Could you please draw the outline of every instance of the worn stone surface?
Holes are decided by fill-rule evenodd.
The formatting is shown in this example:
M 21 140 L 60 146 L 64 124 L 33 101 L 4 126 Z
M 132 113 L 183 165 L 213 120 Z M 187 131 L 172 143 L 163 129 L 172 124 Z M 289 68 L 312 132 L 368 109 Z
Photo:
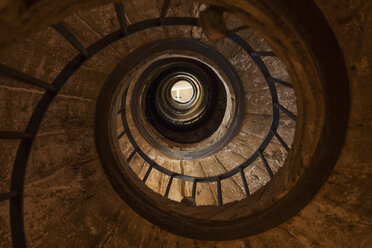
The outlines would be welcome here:
M 26 223 L 25 228 L 27 232 L 29 241 L 35 244 L 43 243 L 42 238 L 54 229 L 56 225 L 55 221 L 57 217 L 61 221 L 80 209 L 82 204 L 90 198 L 95 195 L 97 190 L 102 183 L 102 173 L 97 160 L 88 159 L 84 161 L 70 163 L 58 169 L 54 169 L 54 173 L 36 181 L 28 183 L 25 189 L 25 210 L 24 214 Z
M 11 247 L 11 239 L 10 226 L 9 207 L 9 202 L 0 202 L 0 246 L 3 247 Z
M 93 135 L 92 130 L 86 129 L 77 129 L 75 130 L 69 130 L 65 132 L 61 132 L 51 133 L 39 136 L 36 138 L 33 150 L 30 156 L 29 163 L 29 168 L 26 174 L 26 182 L 31 182 L 35 180 L 39 180 L 54 173 L 54 171 L 67 164 L 83 161 L 97 156 L 95 153 Z M 66 142 L 68 142 L 69 146 L 66 146 Z
M 33 111 L 41 97 L 40 93 L 27 90 L 12 87 L 0 86 L 0 97 L 2 100 L 0 104 L 0 112 L 1 116 L 0 125 L 1 130 L 8 131 L 14 131 L 23 132 L 27 125 L 28 121 L 31 116 Z
M 20 141 L 16 140 L 11 141 L 5 140 L 1 140 L 0 143 L 0 151 L 1 149 L 0 157 L 1 161 L 0 174 L 0 191 L 3 192 L 9 192 L 10 190 L 10 180 L 13 166 L 17 151 Z
M 200 20 L 201 26 L 203 29 L 203 31 L 209 39 L 213 41 L 217 41 L 222 39 L 227 35 L 227 31 L 226 26 L 223 15 L 223 11 L 217 8 L 211 7 L 208 8 L 200 12 Z

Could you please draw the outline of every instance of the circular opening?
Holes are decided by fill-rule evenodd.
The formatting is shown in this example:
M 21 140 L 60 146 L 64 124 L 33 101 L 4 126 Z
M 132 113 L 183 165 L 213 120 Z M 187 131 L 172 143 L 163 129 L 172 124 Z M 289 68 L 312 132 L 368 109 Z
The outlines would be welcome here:
M 172 64 L 171 67 L 160 74 L 153 82 L 154 92 L 150 91 L 148 97 L 149 103 L 153 106 L 157 106 L 157 109 L 162 116 L 169 122 L 168 124 L 177 124 L 184 125 L 190 124 L 201 116 L 205 107 L 208 97 L 203 93 L 205 87 L 201 80 L 199 73 L 194 70 L 190 70 L 189 65 L 185 67 L 181 66 L 172 68 Z M 155 97 L 149 96 L 153 94 L 157 95 Z
M 185 80 L 180 80 L 173 85 L 171 89 L 171 95 L 172 99 L 178 103 L 184 104 L 190 102 L 193 97 L 195 93 L 194 87 L 193 87 L 191 83 Z
M 202 142 L 209 143 L 206 139 L 210 138 L 217 131 L 224 119 L 226 114 L 232 108 L 227 108 L 229 91 L 226 91 L 225 82 L 209 65 L 199 60 L 178 54 L 174 55 L 170 58 L 155 57 L 147 66 L 147 68 L 134 83 L 132 96 L 130 102 L 131 108 L 134 114 L 133 118 L 140 129 L 142 135 L 156 143 L 160 143 L 167 147 L 184 149 L 186 144 L 193 144 Z M 199 47 L 200 43 L 193 43 L 194 46 Z

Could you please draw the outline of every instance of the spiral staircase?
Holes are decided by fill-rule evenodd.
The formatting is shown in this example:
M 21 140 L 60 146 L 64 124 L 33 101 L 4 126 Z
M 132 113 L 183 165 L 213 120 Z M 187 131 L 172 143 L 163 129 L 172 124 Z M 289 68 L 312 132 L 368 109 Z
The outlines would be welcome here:
M 328 67 L 327 56 L 321 57 L 314 45 L 314 55 L 306 55 L 292 39 L 292 48 L 303 52 L 303 67 L 285 58 L 280 40 L 276 42 L 264 32 L 246 25 L 248 19 L 241 12 L 222 3 L 216 5 L 177 0 L 115 2 L 78 11 L 58 22 L 43 28 L 1 51 L 0 66 L 1 122 L 0 131 L 0 245 L 4 247 L 103 247 L 260 247 L 269 246 L 308 247 L 341 244 L 338 239 L 312 237 L 307 226 L 317 227 L 316 212 L 306 211 L 296 220 L 287 220 L 300 211 L 313 197 L 329 176 L 342 147 L 347 119 L 347 80 L 344 74 L 342 60 Z M 177 75 L 198 76 L 189 72 L 210 70 L 214 77 L 210 84 L 198 88 L 202 99 L 206 94 L 212 99 L 191 123 L 176 121 L 157 122 L 163 98 L 156 99 L 158 86 L 147 78 L 155 78 L 162 73 L 155 71 L 172 63 L 178 65 Z M 362 222 L 360 248 L 367 240 L 370 221 Z M 325 208 L 330 211 L 332 204 L 317 203 L 316 208 Z M 310 66 L 315 60 L 323 67 L 315 74 L 317 66 Z M 337 51 L 329 50 L 336 62 L 339 57 Z M 342 218 L 360 218 L 356 214 Z M 199 241 L 238 239 L 234 241 Z M 337 90 L 332 86 L 335 81 L 339 84 Z M 341 107 L 344 111 L 337 111 L 334 107 Z M 219 94 L 212 102 L 216 90 Z

